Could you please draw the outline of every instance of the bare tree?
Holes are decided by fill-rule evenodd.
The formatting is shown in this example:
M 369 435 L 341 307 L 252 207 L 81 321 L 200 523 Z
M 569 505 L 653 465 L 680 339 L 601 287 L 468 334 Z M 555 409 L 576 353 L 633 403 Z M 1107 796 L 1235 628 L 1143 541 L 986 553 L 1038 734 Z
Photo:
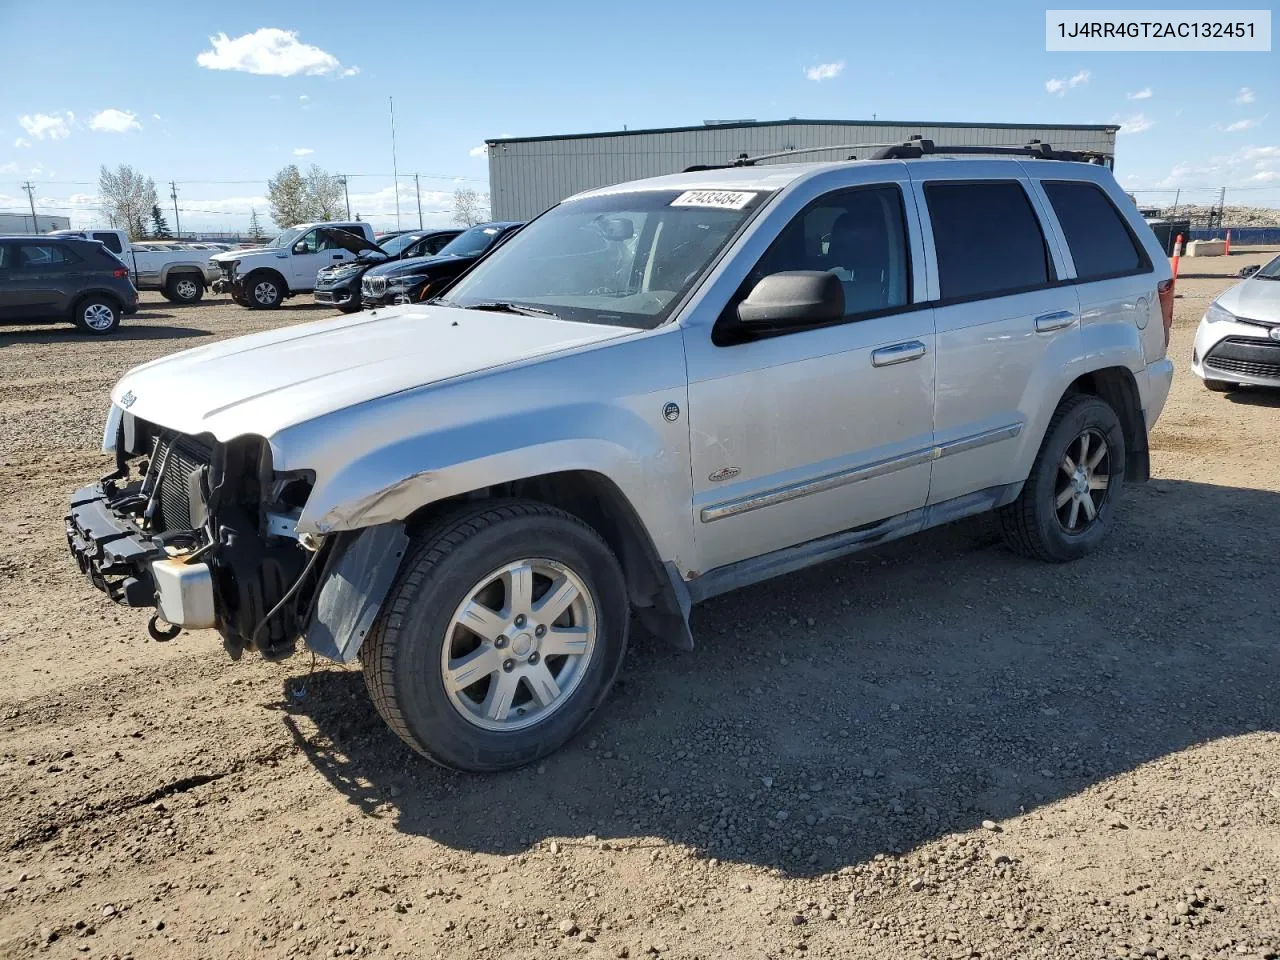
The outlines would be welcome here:
M 453 218 L 455 222 L 468 227 L 484 222 L 490 218 L 489 205 L 489 193 L 481 194 L 469 188 L 458 188 L 454 194 L 454 207 Z
M 290 164 L 279 171 L 276 176 L 268 181 L 268 198 L 271 218 L 280 228 L 285 229 L 295 224 L 306 222 L 310 219 L 310 206 L 308 200 L 307 184 L 296 165 Z
M 313 215 L 312 219 L 326 221 L 340 218 L 345 209 L 343 183 L 338 175 L 332 174 L 313 164 L 309 169 L 307 175 L 307 190 L 310 201 Z
M 127 231 L 132 239 L 140 239 L 145 236 L 147 219 L 158 202 L 154 180 L 141 174 L 128 165 L 122 164 L 113 171 L 104 165 L 100 168 L 99 197 L 103 212 L 110 222 L 121 225 Z

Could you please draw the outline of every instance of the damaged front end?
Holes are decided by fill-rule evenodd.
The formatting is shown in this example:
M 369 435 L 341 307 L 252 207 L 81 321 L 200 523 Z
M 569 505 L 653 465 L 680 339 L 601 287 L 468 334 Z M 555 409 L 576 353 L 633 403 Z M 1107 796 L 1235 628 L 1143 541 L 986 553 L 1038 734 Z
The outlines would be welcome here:
M 69 547 L 80 569 L 114 601 L 128 606 L 157 608 L 148 629 L 157 640 L 171 638 L 182 628 L 215 628 L 234 659 L 249 648 L 274 661 L 291 655 L 304 635 L 318 653 L 343 661 L 353 659 L 375 616 L 398 565 L 387 556 L 404 552 L 403 525 L 397 524 L 321 538 L 296 536 L 295 525 L 315 480 L 309 471 L 275 472 L 270 444 L 262 437 L 246 436 L 223 443 L 208 435 L 179 434 L 125 413 L 117 419 L 114 444 L 117 469 L 97 483 L 75 492 L 65 522 Z

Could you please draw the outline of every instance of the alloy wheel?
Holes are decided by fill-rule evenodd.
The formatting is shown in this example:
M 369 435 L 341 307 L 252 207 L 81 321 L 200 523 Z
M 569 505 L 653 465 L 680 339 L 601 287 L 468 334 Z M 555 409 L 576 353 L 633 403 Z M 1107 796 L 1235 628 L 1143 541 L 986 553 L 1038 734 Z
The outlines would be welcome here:
M 257 302 L 261 304 L 268 305 L 274 303 L 277 297 L 277 288 L 275 284 L 270 281 L 262 281 L 254 286 L 254 296 Z
M 89 304 L 84 310 L 83 317 L 86 326 L 94 330 L 101 331 L 110 329 L 115 321 L 115 313 L 107 304 L 98 303 Z
M 175 291 L 180 298 L 184 300 L 192 300 L 197 296 L 198 290 L 197 286 L 193 280 L 182 279 L 178 281 L 175 286 Z
M 595 602 L 581 577 L 561 563 L 549 559 L 533 558 L 516 561 L 491 572 L 471 588 L 453 614 L 441 651 L 441 673 L 446 693 L 455 709 L 472 724 L 490 731 L 515 731 L 540 723 L 565 704 L 581 681 L 595 651 L 598 627 Z
M 1069 534 L 1081 534 L 1097 520 L 1109 494 L 1111 466 L 1109 445 L 1102 433 L 1092 427 L 1084 430 L 1068 445 L 1059 466 L 1059 483 L 1055 488 L 1055 514 L 1063 530 Z

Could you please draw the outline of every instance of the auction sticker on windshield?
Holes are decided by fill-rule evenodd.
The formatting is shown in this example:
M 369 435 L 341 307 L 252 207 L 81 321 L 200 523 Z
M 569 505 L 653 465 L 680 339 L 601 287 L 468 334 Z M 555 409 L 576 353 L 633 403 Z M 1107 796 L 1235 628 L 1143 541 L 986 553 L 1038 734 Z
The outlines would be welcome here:
M 675 206 L 709 207 L 734 210 L 741 210 L 753 200 L 756 194 L 752 192 L 697 190 L 684 192 L 672 201 L 670 205 Z

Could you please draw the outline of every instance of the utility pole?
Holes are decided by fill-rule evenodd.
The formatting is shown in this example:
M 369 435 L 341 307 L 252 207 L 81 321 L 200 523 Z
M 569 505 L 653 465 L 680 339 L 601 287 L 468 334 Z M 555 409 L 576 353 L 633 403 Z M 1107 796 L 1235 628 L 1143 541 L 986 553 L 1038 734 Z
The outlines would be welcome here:
M 346 174 L 339 177 L 344 190 L 344 199 L 346 207 L 346 211 L 347 221 L 351 220 L 351 213 Z
M 1178 205 L 1180 197 L 1180 188 L 1178 188 L 1175 193 L 1175 197 L 1170 215 L 1171 216 L 1175 215 Z
M 171 196 L 173 201 L 175 218 L 175 234 L 179 240 L 181 238 L 180 220 L 177 200 L 176 181 L 171 181 Z
M 24 183 L 23 188 L 28 195 L 32 217 L 32 234 L 37 236 L 39 232 L 38 221 L 34 204 L 34 188 L 29 180 Z
M 419 228 L 423 230 L 423 217 L 421 203 L 419 178 L 419 174 L 415 173 L 414 175 L 415 183 L 415 192 L 417 199 L 417 203 L 419 222 Z
M 1217 226 L 1220 227 L 1225 219 L 1225 195 L 1227 187 L 1223 186 L 1220 189 L 1218 204 L 1218 217 Z
M 389 97 L 390 109 L 390 116 L 391 136 L 393 159 L 393 173 L 396 211 L 396 221 L 397 231 L 401 228 L 398 181 L 398 170 L 396 158 L 395 128 L 394 119 L 394 101 L 393 97 Z

